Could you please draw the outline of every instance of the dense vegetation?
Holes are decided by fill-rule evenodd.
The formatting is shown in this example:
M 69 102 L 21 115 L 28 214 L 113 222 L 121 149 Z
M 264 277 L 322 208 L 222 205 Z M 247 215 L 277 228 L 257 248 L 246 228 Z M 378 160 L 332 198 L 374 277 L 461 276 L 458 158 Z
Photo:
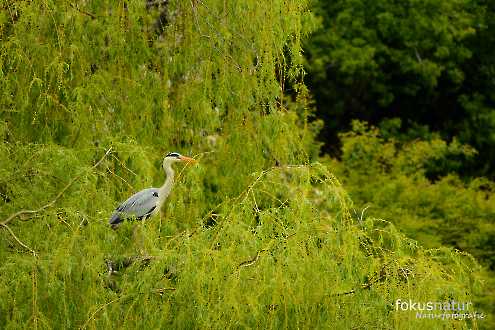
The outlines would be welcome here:
M 331 165 L 343 180 L 351 197 L 359 208 L 369 207 L 368 212 L 391 221 L 406 233 L 428 247 L 449 246 L 471 253 L 491 271 L 487 275 L 486 306 L 493 306 L 495 287 L 493 283 L 495 220 L 494 186 L 495 160 L 495 79 L 494 1 L 463 0 L 449 1 L 342 1 L 312 1 L 312 7 L 318 19 L 318 27 L 305 44 L 307 82 L 315 98 L 317 117 L 325 121 L 319 137 L 325 143 L 323 149 L 336 158 L 331 160 Z M 377 126 L 370 128 L 354 119 L 364 120 Z
M 416 239 L 425 247 L 434 248 L 449 246 L 471 254 L 486 267 L 485 280 L 485 291 L 479 301 L 487 310 L 493 312 L 495 293 L 495 260 L 493 251 L 495 250 L 495 204 L 494 183 L 484 178 L 478 178 L 465 183 L 454 172 L 433 181 L 427 178 L 446 163 L 450 163 L 449 156 L 461 154 L 471 154 L 473 150 L 454 141 L 449 144 L 438 138 L 427 141 L 416 140 L 409 143 L 400 143 L 387 132 L 355 121 L 352 130 L 341 135 L 342 145 L 342 160 L 329 159 L 328 161 L 335 174 L 342 178 L 345 186 L 353 200 L 358 211 L 364 209 L 374 216 L 389 220 L 410 237 Z
M 301 42 L 317 25 L 305 1 L 180 1 L 146 2 L 141 0 L 84 2 L 76 3 L 61 1 L 3 2 L 0 14 L 0 150 L 0 327 L 6 329 L 29 328 L 219 328 L 231 327 L 272 328 L 412 328 L 417 329 L 490 327 L 490 320 L 437 320 L 417 319 L 414 312 L 395 310 L 396 299 L 419 301 L 474 301 L 475 311 L 488 313 L 485 268 L 494 260 L 473 242 L 492 239 L 484 233 L 453 242 L 449 231 L 428 247 L 402 234 L 402 230 L 420 240 L 431 232 L 402 227 L 400 205 L 392 202 L 401 188 L 406 193 L 412 184 L 436 187 L 422 175 L 439 165 L 435 161 L 450 153 L 469 156 L 473 149 L 456 144 L 416 145 L 421 150 L 412 161 L 362 125 L 344 137 L 343 160 L 318 159 L 319 144 L 315 139 L 321 124 L 313 120 L 310 94 L 303 82 Z M 199 165 L 180 168 L 177 183 L 160 216 L 143 223 L 126 223 L 114 232 L 106 222 L 117 202 L 142 188 L 160 185 L 164 178 L 160 162 L 167 151 L 177 151 L 199 158 Z M 445 221 L 482 219 L 489 229 L 489 215 L 493 213 L 493 196 L 472 207 L 456 208 Z M 453 177 L 443 189 L 461 191 L 456 205 L 471 203 L 470 196 L 482 196 L 484 182 L 467 189 Z M 375 187 L 363 185 L 364 163 L 380 178 Z M 429 209 L 418 215 L 412 205 L 406 216 L 427 222 Z M 361 211 L 374 194 L 380 192 L 369 211 Z M 386 195 L 386 181 L 398 188 Z M 418 194 L 413 203 L 426 204 Z M 372 158 L 389 150 L 389 157 Z M 441 195 L 432 188 L 430 198 Z M 441 204 L 438 213 L 451 207 Z M 287 97 L 286 85 L 293 89 Z M 398 160 L 385 162 L 398 154 Z
M 328 128 L 322 131 L 321 138 L 327 141 L 326 150 L 339 155 L 338 133 L 350 129 L 352 119 L 365 120 L 377 125 L 390 118 L 402 118 L 402 124 L 396 137 L 408 140 L 416 138 L 429 138 L 432 132 L 438 132 L 443 139 L 451 140 L 455 136 L 462 143 L 469 144 L 480 152 L 476 158 L 462 161 L 460 168 L 448 168 L 446 172 L 455 171 L 468 176 L 495 176 L 495 58 L 493 50 L 495 46 L 495 2 L 491 0 L 409 0 L 401 1 L 379 0 L 314 1 L 314 10 L 319 17 L 320 27 L 306 44 L 308 83 L 315 96 L 319 117 L 324 119 Z

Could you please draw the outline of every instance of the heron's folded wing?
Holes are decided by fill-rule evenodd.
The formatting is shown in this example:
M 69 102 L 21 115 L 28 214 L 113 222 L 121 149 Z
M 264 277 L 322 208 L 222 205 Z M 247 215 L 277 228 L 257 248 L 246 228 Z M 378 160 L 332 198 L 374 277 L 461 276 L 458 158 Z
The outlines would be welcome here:
M 116 217 L 122 218 L 135 217 L 138 219 L 148 216 L 156 207 L 158 199 L 158 188 L 149 188 L 141 191 L 133 195 L 124 202 L 117 207 L 111 219 Z

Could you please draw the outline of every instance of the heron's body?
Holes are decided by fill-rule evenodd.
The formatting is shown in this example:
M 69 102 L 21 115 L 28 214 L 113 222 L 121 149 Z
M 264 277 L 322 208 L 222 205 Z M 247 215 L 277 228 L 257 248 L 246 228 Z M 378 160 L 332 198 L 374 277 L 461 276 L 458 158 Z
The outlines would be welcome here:
M 127 219 L 135 219 L 139 220 L 146 219 L 158 213 L 161 207 L 171 191 L 174 181 L 174 175 L 175 173 L 171 166 L 173 162 L 182 161 L 193 162 L 194 159 L 182 156 L 177 153 L 170 153 L 165 158 L 163 162 L 163 167 L 167 176 L 164 185 L 159 188 L 149 188 L 142 190 L 128 198 L 125 202 L 121 203 L 115 210 L 110 218 L 109 222 L 113 227 Z
M 146 219 L 157 213 L 159 209 L 158 205 L 159 195 L 159 188 L 147 188 L 133 195 L 124 202 L 118 206 L 112 215 L 109 222 L 111 224 L 116 224 L 121 222 L 128 218 L 135 218 L 138 220 Z

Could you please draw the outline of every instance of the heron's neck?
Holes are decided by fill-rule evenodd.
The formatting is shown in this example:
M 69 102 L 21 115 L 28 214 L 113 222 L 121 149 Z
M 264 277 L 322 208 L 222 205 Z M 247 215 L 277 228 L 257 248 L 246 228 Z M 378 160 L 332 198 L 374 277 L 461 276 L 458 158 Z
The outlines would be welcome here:
M 169 163 L 164 166 L 164 168 L 166 175 L 166 179 L 164 183 L 159 189 L 159 205 L 161 206 L 170 193 L 171 190 L 174 182 L 174 176 L 175 172 L 172 168 L 170 163 Z

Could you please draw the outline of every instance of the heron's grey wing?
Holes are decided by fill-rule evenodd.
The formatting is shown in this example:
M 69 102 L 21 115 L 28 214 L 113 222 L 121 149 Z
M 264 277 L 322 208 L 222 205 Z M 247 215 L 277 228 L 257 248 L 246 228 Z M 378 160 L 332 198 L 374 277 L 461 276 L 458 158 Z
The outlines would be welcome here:
M 124 202 L 117 207 L 115 211 L 112 215 L 109 221 L 110 224 L 116 224 L 121 222 L 127 218 L 135 217 L 137 219 L 141 219 L 149 216 L 153 211 L 156 207 L 158 200 L 158 196 L 159 188 L 149 188 L 141 191 L 133 195 Z

